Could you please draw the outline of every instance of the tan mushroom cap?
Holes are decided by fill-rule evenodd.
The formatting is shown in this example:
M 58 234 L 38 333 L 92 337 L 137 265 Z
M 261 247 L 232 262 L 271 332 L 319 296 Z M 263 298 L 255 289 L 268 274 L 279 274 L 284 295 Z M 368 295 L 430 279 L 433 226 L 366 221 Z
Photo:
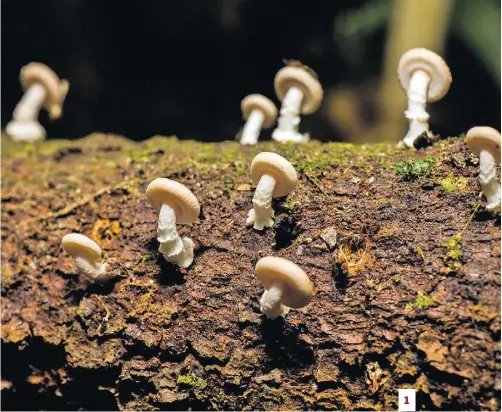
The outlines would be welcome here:
M 163 204 L 170 206 L 174 210 L 176 217 L 177 224 L 189 224 L 194 222 L 200 214 L 200 206 L 198 201 L 194 194 L 184 185 L 172 180 L 165 178 L 155 178 L 148 186 L 146 192 L 147 198 L 151 205 L 159 212 Z
M 496 163 L 500 163 L 501 159 L 501 133 L 492 127 L 484 126 L 477 126 L 479 127 L 474 127 L 469 130 L 466 135 L 465 140 L 470 150 L 474 152 L 478 157 L 482 150 L 487 150 L 494 156 Z
M 415 48 L 409 50 L 402 55 L 398 67 L 398 75 L 401 85 L 406 92 L 408 90 L 411 78 L 415 71 L 420 70 L 426 72 L 429 76 L 430 80 L 427 93 L 427 102 L 433 102 L 439 100 L 445 96 L 449 89 L 452 82 L 452 76 L 448 66 L 442 57 L 428 49 L 422 48 Z
M 22 87 L 25 90 L 35 83 L 39 83 L 43 85 L 47 92 L 44 104 L 45 109 L 48 111 L 51 119 L 56 119 L 60 117 L 62 113 L 62 106 L 69 88 L 69 84 L 67 80 L 60 80 L 56 73 L 47 66 L 41 63 L 32 62 L 22 68 L 20 74 L 20 79 Z
M 313 295 L 313 289 L 312 284 L 308 276 L 299 266 L 288 260 L 283 258 L 268 256 L 259 260 L 255 268 L 256 274 L 263 286 L 267 289 L 271 288 L 274 283 L 279 282 L 283 285 L 281 304 L 291 308 L 298 309 L 308 305 Z
M 263 128 L 267 128 L 271 127 L 274 123 L 277 117 L 277 109 L 275 105 L 271 100 L 264 96 L 260 94 L 250 94 L 244 98 L 241 102 L 241 108 L 244 120 L 247 120 L 250 114 L 254 110 L 258 110 L 262 112 L 264 116 L 263 124 Z
M 87 260 L 92 261 L 97 261 L 101 259 L 102 251 L 99 245 L 95 242 L 86 236 L 78 233 L 72 233 L 65 235 L 62 239 L 62 247 L 67 253 L 73 257 L 81 257 Z
M 315 112 L 321 105 L 323 98 L 323 90 L 321 85 L 317 78 L 310 72 L 300 67 L 292 66 L 286 66 L 279 70 L 275 76 L 274 85 L 277 97 L 282 101 L 287 92 L 291 87 L 295 87 L 301 90 L 303 94 L 301 113 L 304 114 L 310 114 Z
M 276 182 L 273 193 L 273 197 L 280 197 L 285 196 L 291 192 L 296 187 L 298 180 L 296 171 L 291 163 L 281 156 L 272 152 L 262 152 L 256 155 L 251 164 L 250 171 L 251 178 L 254 184 L 258 184 L 262 176 L 266 174 L 273 177 Z

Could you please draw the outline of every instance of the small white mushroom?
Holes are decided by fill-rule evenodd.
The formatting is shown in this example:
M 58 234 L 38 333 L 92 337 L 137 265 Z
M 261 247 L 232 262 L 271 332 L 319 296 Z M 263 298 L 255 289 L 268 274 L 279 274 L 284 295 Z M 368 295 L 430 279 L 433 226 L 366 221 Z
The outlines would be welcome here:
M 15 141 L 19 141 L 30 142 L 44 139 L 46 134 L 44 129 L 38 121 L 38 114 L 43 105 L 48 112 L 51 119 L 58 119 L 62 114 L 62 106 L 69 88 L 69 84 L 67 80 L 60 80 L 58 76 L 47 66 L 41 63 L 32 62 L 22 68 L 20 74 L 20 78 L 21 84 L 25 93 L 13 112 L 13 119 L 6 127 L 7 134 Z
M 300 113 L 305 114 L 311 114 L 315 112 L 321 104 L 323 97 L 323 89 L 314 72 L 305 66 L 289 65 L 279 70 L 275 76 L 274 85 L 277 96 L 282 102 L 280 113 L 278 120 L 278 127 L 273 131 L 272 138 L 277 141 L 282 142 L 287 142 L 306 143 L 309 137 L 298 132 L 300 120 Z
M 182 239 L 179 235 L 176 228 L 176 224 L 191 224 L 196 220 L 200 212 L 200 206 L 198 200 L 186 186 L 172 180 L 164 178 L 155 178 L 148 186 L 146 192 L 147 198 L 150 203 L 159 213 L 159 218 L 157 232 L 159 244 L 159 252 L 163 254 L 167 261 L 177 264 L 185 269 L 192 264 L 194 255 L 194 244 L 192 240 L 186 237 Z
M 254 145 L 257 143 L 260 132 L 262 128 L 268 128 L 273 125 L 277 117 L 277 109 L 274 103 L 266 97 L 260 94 L 251 94 L 244 98 L 241 103 L 241 108 L 243 117 L 246 122 L 242 132 L 240 143 L 244 145 Z
M 483 194 L 487 201 L 486 210 L 492 210 L 500 206 L 501 202 L 501 188 L 497 178 L 496 168 L 496 164 L 500 164 L 501 158 L 501 134 L 496 129 L 489 127 L 472 127 L 467 134 L 465 140 L 470 150 L 479 156 L 479 178 Z
M 408 147 L 413 147 L 415 139 L 423 133 L 429 134 L 429 115 L 425 109 L 426 102 L 434 102 L 439 100 L 445 96 L 449 89 L 452 81 L 450 69 L 442 57 L 427 49 L 423 48 L 416 48 L 409 50 L 403 54 L 399 62 L 398 69 L 398 75 L 402 88 L 406 91 L 408 99 L 408 107 L 405 112 L 405 116 L 409 121 L 409 129 L 400 146 L 403 144 Z
M 248 226 L 253 225 L 254 229 L 261 230 L 265 227 L 272 227 L 274 222 L 273 219 L 274 212 L 272 208 L 272 197 L 280 197 L 288 195 L 297 185 L 297 173 L 291 163 L 278 154 L 270 152 L 262 152 L 255 156 L 250 167 L 250 172 L 253 183 L 258 185 L 254 194 L 253 201 L 253 209 L 249 210 L 247 221 Z
M 73 257 L 80 272 L 90 280 L 102 282 L 109 279 L 107 272 L 108 265 L 102 262 L 102 250 L 98 244 L 86 236 L 77 233 L 66 234 L 62 239 L 62 247 L 69 255 Z
M 268 256 L 259 260 L 255 268 L 256 275 L 266 290 L 263 294 L 260 300 L 260 310 L 269 318 L 273 319 L 279 316 L 284 316 L 289 312 L 290 308 L 297 309 L 301 308 L 309 304 L 313 294 L 313 289 L 311 281 L 305 272 L 298 266 L 292 262 L 283 258 Z

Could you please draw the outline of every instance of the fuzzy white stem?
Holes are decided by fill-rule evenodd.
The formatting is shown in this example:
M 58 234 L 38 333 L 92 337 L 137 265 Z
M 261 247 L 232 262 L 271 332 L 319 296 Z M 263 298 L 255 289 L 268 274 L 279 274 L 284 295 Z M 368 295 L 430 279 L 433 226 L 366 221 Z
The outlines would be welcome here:
M 46 97 L 46 91 L 43 85 L 39 83 L 35 83 L 28 88 L 13 112 L 13 119 L 19 121 L 33 121 L 37 120 L 40 109 Z
M 409 129 L 403 141 L 407 147 L 412 147 L 416 138 L 424 132 L 429 133 L 429 125 L 428 121 L 430 116 L 425 109 L 427 100 L 427 93 L 430 81 L 429 75 L 425 72 L 421 70 L 417 70 L 413 74 L 410 80 L 409 88 L 407 93 L 408 101 L 408 107 L 405 112 L 405 116 L 409 121 Z
M 254 194 L 253 199 L 253 209 L 250 210 L 248 214 L 247 225 L 253 225 L 254 229 L 262 230 L 266 227 L 272 227 L 274 222 L 273 217 L 274 212 L 272 208 L 272 196 L 276 183 L 273 177 L 265 174 L 261 178 Z
M 183 249 L 179 254 L 175 255 L 169 257 L 165 256 L 166 260 L 176 264 L 184 268 L 188 267 L 192 264 L 194 257 L 194 242 L 189 238 L 185 237 L 182 239 Z M 158 249 L 162 252 L 161 248 Z
M 157 238 L 160 244 L 159 249 L 166 257 L 177 255 L 183 250 L 183 244 L 176 228 L 176 217 L 175 212 L 168 204 L 163 204 L 160 211 L 157 232 Z
M 193 262 L 193 255 L 194 245 L 192 240 L 188 238 L 181 239 L 176 228 L 176 217 L 175 212 L 168 204 L 163 204 L 160 211 L 157 232 L 157 238 L 160 244 L 159 247 L 159 252 L 162 253 L 167 261 L 174 263 L 186 268 Z
M 108 265 L 99 261 L 92 262 L 82 257 L 75 257 L 75 262 L 80 272 L 89 279 L 93 281 L 103 281 L 108 279 L 106 272 Z
M 255 109 L 256 110 L 252 110 L 244 126 L 240 143 L 244 145 L 253 145 L 257 144 L 264 118 L 263 112 Z
M 20 101 L 17 105 L 13 113 L 13 119 L 6 127 L 6 131 L 14 141 L 23 141 L 28 142 L 45 139 L 45 131 L 38 121 L 38 115 L 46 96 L 46 90 L 41 84 L 35 83 L 27 89 Z
M 298 131 L 300 120 L 300 113 L 302 101 L 304 96 L 301 90 L 295 87 L 290 87 L 286 93 L 283 99 L 278 120 L 278 127 L 273 131 L 272 136 L 273 139 L 280 142 L 286 142 L 305 143 L 308 141 L 308 137 L 301 134 Z
M 496 170 L 496 163 L 492 154 L 488 151 L 482 149 L 479 156 L 479 178 L 483 194 L 485 197 L 488 203 L 486 207 L 487 210 L 493 210 L 499 206 L 501 202 L 501 189 L 500 184 L 497 179 Z
M 278 282 L 276 282 L 268 289 L 264 292 L 260 300 L 260 308 L 261 312 L 271 319 L 274 319 L 278 316 L 285 316 L 289 311 L 289 309 L 281 304 L 283 286 Z

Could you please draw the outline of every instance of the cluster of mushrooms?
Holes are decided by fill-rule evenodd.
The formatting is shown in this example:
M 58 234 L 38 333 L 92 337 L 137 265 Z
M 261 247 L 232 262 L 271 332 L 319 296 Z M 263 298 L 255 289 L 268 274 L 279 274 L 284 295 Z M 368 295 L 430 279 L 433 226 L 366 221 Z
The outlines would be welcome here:
M 152 207 L 158 212 L 157 239 L 159 243 L 159 251 L 167 261 L 185 268 L 192 264 L 194 257 L 194 242 L 188 237 L 181 238 L 177 231 L 176 224 L 192 224 L 200 215 L 200 205 L 194 194 L 184 185 L 168 178 L 155 178 L 146 188 L 146 197 Z M 301 268 L 289 260 L 277 257 L 269 256 L 259 260 L 255 268 L 256 274 L 264 287 L 265 291 L 260 301 L 261 312 L 273 319 L 280 315 L 285 316 L 291 308 L 302 308 L 310 302 L 313 292 L 312 284 L 309 278 Z M 286 196 L 296 187 L 298 179 L 296 171 L 291 163 L 276 153 L 262 152 L 253 159 L 250 170 L 251 178 L 257 186 L 253 199 L 253 208 L 249 212 L 247 223 L 258 230 L 273 226 L 274 212 L 272 208 L 272 198 Z M 64 236 L 62 240 L 62 247 L 73 257 L 80 272 L 92 281 L 105 281 L 109 279 L 107 272 L 108 265 L 102 261 L 102 251 L 98 244 L 89 238 L 79 233 L 72 233 Z
M 306 143 L 309 139 L 308 134 L 299 133 L 300 114 L 312 114 L 320 107 L 323 97 L 323 90 L 315 72 L 296 61 L 291 61 L 278 72 L 274 81 L 275 91 L 282 104 L 278 117 L 277 108 L 271 100 L 260 94 L 251 94 L 242 100 L 241 107 L 245 122 L 240 141 L 244 145 L 257 145 L 261 129 L 271 127 L 277 119 L 277 127 L 272 134 L 272 139 L 281 142 Z M 398 66 L 398 78 L 408 97 L 408 105 L 405 115 L 409 122 L 409 130 L 398 146 L 411 148 L 420 136 L 430 136 L 429 115 L 425 108 L 427 102 L 434 102 L 445 96 L 452 82 L 451 73 L 445 61 L 437 54 L 427 49 L 417 48 L 403 53 Z M 200 206 L 196 197 L 186 186 L 166 178 L 156 178 L 147 186 L 146 197 L 150 204 L 159 214 L 157 233 L 159 251 L 167 261 L 185 268 L 192 264 L 194 257 L 194 243 L 190 238 L 178 236 L 176 224 L 192 224 L 200 214 Z M 12 121 L 7 125 L 6 132 L 13 140 L 27 142 L 45 139 L 45 131 L 36 118 L 42 106 L 48 110 L 51 118 L 56 119 L 61 116 L 63 103 L 69 88 L 68 81 L 62 80 L 48 67 L 40 63 L 31 63 L 21 69 L 20 79 L 25 93 L 14 111 Z M 256 274 L 265 289 L 260 302 L 260 310 L 269 318 L 286 315 L 291 308 L 299 309 L 309 304 L 313 294 L 312 284 L 306 273 L 297 265 L 286 259 L 270 256 L 259 259 L 255 268 Z M 262 152 L 255 156 L 250 166 L 250 176 L 256 188 L 253 198 L 253 208 L 248 212 L 247 225 L 258 231 L 274 225 L 274 211 L 272 207 L 272 197 L 285 197 L 296 187 L 298 180 L 296 171 L 291 163 L 276 153 Z M 496 165 L 500 163 L 501 134 L 491 127 L 474 127 L 468 131 L 465 140 L 470 150 L 479 156 L 479 177 L 482 193 L 487 201 L 486 210 L 493 210 L 500 207 L 501 191 L 496 172 Z M 109 279 L 108 266 L 102 259 L 102 251 L 98 244 L 82 234 L 73 233 L 63 236 L 62 247 L 73 257 L 80 272 L 92 281 L 105 281 Z

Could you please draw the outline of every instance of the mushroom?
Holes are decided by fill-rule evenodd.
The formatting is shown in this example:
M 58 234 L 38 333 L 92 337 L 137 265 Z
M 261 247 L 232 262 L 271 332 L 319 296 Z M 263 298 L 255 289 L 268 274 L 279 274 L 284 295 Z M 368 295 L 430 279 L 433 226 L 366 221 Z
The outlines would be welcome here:
M 254 229 L 262 230 L 266 227 L 273 227 L 273 220 L 272 197 L 280 197 L 288 195 L 297 185 L 297 173 L 291 163 L 278 154 L 270 152 L 261 152 L 253 159 L 250 169 L 251 178 L 254 184 L 258 185 L 254 194 L 253 201 L 253 208 L 248 212 L 247 225 L 253 225 Z
M 408 107 L 405 112 L 405 116 L 409 121 L 409 129 L 400 146 L 404 145 L 408 147 L 413 147 L 415 139 L 424 133 L 430 134 L 429 129 L 429 115 L 425 109 L 426 102 L 434 102 L 439 100 L 445 96 L 450 87 L 452 80 L 450 69 L 442 57 L 427 49 L 423 48 L 415 48 L 409 50 L 402 55 L 398 67 L 398 75 L 401 86 L 406 91 L 408 99 Z
M 262 284 L 266 289 L 260 300 L 260 311 L 269 318 L 273 319 L 279 316 L 284 316 L 289 312 L 290 308 L 297 309 L 301 308 L 309 304 L 313 294 L 313 289 L 311 281 L 305 272 L 297 265 L 287 259 L 276 257 L 268 256 L 259 260 L 255 268 L 256 274 Z
M 62 247 L 69 255 L 73 257 L 80 272 L 92 281 L 105 281 L 109 279 L 109 275 L 106 273 L 108 266 L 108 264 L 102 262 L 102 250 L 98 244 L 86 236 L 78 233 L 66 234 L 62 239 Z
M 177 264 L 185 269 L 192 264 L 194 255 L 194 243 L 190 238 L 186 238 L 181 239 L 176 228 L 176 224 L 191 224 L 196 220 L 200 212 L 200 206 L 198 200 L 186 186 L 172 180 L 165 178 L 156 178 L 147 186 L 146 195 L 149 202 L 159 213 L 159 218 L 157 232 L 157 238 L 159 242 L 159 252 L 163 254 L 167 261 Z
M 16 107 L 13 113 L 13 119 L 6 127 L 6 132 L 15 141 L 22 141 L 29 142 L 44 139 L 46 134 L 44 129 L 38 121 L 38 113 L 43 105 L 48 112 L 51 119 L 58 119 L 62 113 L 62 106 L 69 88 L 69 84 L 67 80 L 60 80 L 58 76 L 47 66 L 41 63 L 32 62 L 22 68 L 20 72 L 20 78 L 21 84 L 25 93 Z
M 492 210 L 500 206 L 501 200 L 501 189 L 500 184 L 497 179 L 496 168 L 496 164 L 500 164 L 501 158 L 501 134 L 495 128 L 479 126 L 470 129 L 467 134 L 465 140 L 470 150 L 479 156 L 479 178 L 483 194 L 487 201 L 486 210 Z
M 257 143 L 260 132 L 262 128 L 268 128 L 273 125 L 277 117 L 277 109 L 274 103 L 266 97 L 260 94 L 251 94 L 244 98 L 241 103 L 241 108 L 244 120 L 247 120 L 243 129 L 240 143 L 244 145 L 254 145 Z
M 315 73 L 309 68 L 300 64 L 291 65 L 291 64 L 277 71 L 274 82 L 275 91 L 282 104 L 278 121 L 278 127 L 273 131 L 272 138 L 277 141 L 282 142 L 290 142 L 305 143 L 309 140 L 308 135 L 304 135 L 298 132 L 298 128 L 300 121 L 300 113 L 305 114 L 310 114 L 315 112 L 319 107 L 323 98 L 323 89 Z

